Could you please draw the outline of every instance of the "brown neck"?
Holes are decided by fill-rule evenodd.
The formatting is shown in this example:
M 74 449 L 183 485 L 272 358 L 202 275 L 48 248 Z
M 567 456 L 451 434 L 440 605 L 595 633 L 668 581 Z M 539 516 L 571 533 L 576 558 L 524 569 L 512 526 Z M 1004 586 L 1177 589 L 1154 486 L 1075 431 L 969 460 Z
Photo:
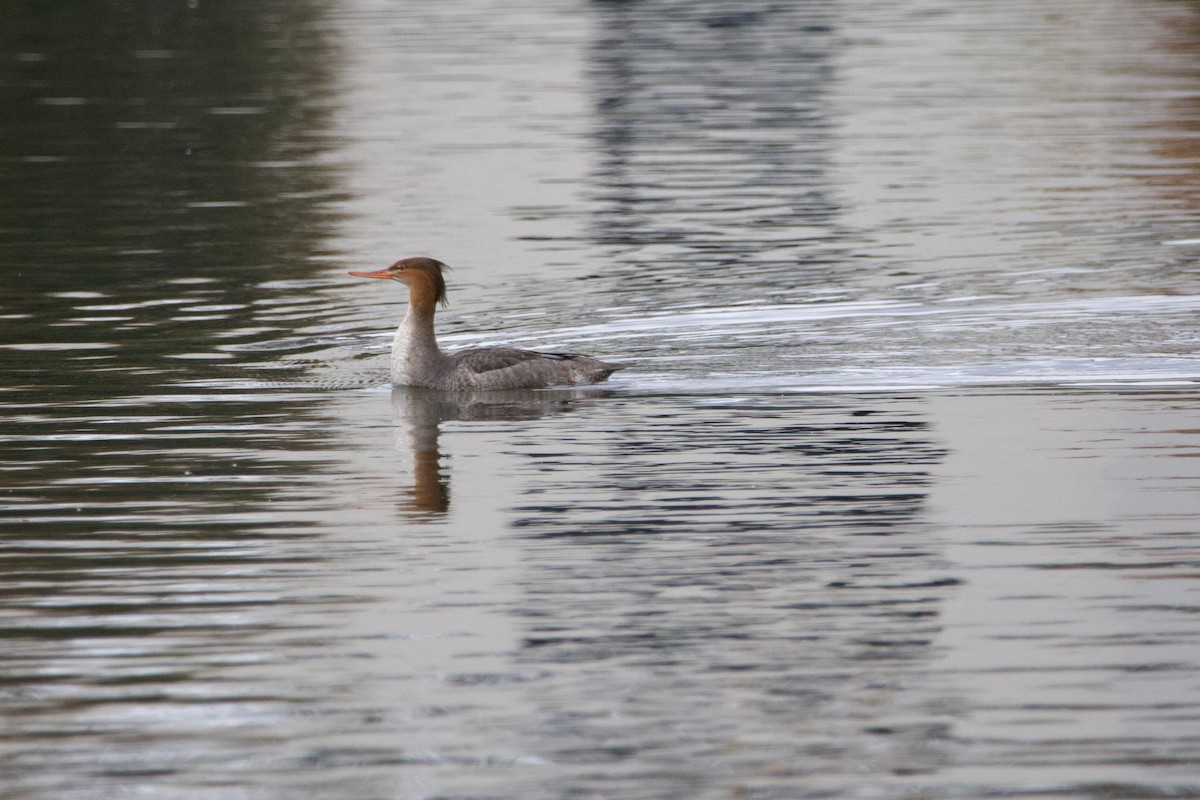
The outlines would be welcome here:
M 411 312 L 424 316 L 432 317 L 436 311 L 437 291 L 433 281 L 424 275 L 417 274 L 407 280 L 410 294 L 409 303 Z

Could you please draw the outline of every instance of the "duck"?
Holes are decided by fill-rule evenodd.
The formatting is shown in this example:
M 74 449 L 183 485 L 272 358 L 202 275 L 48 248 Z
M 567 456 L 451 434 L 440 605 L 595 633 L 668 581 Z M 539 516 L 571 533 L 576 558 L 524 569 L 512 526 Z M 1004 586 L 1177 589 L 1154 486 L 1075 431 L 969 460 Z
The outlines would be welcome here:
M 408 286 L 409 300 L 407 314 L 396 331 L 391 354 L 391 383 L 396 386 L 417 387 L 447 391 L 522 390 L 593 384 L 606 380 L 611 374 L 624 366 L 573 353 L 544 352 L 504 347 L 471 348 L 448 353 L 442 351 L 437 344 L 434 321 L 437 305 L 446 306 L 445 264 L 427 256 L 400 259 L 390 266 L 374 272 L 350 271 L 349 275 L 361 278 L 396 281 Z

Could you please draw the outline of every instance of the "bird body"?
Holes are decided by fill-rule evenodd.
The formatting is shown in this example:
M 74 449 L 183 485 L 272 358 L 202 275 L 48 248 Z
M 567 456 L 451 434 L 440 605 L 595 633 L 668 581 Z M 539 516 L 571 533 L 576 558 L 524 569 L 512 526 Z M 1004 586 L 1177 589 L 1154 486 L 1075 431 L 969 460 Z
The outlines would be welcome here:
M 398 328 L 393 342 L 391 377 L 393 384 L 452 391 L 530 389 L 589 384 L 603 381 L 621 366 L 578 354 L 541 352 L 512 348 L 473 348 L 444 354 L 437 345 L 434 318 L 437 304 L 445 302 L 444 264 L 429 258 L 407 258 L 376 272 L 350 272 L 357 277 L 395 280 L 408 285 L 410 294 L 407 314 Z

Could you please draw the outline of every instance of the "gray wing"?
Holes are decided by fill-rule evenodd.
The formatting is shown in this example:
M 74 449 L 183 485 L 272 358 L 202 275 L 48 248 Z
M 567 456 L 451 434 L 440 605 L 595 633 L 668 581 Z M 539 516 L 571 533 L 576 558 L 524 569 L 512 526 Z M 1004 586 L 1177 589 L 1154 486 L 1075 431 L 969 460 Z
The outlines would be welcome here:
M 579 358 L 578 354 L 551 353 L 509 348 L 482 348 L 462 350 L 452 355 L 456 363 L 476 374 L 482 374 L 494 371 L 506 370 L 522 365 L 533 367 L 540 363 L 561 363 Z
M 453 370 L 447 388 L 462 389 L 531 389 L 596 383 L 606 378 L 621 366 L 605 363 L 591 357 L 575 354 L 532 351 L 513 348 L 480 348 L 461 351 L 452 355 Z

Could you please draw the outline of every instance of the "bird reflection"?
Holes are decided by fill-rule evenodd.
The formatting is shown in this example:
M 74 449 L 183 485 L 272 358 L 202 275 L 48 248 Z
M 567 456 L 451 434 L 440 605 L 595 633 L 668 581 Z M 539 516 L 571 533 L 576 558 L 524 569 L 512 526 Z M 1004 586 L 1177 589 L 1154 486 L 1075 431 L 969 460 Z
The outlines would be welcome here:
M 392 408 L 396 431 L 396 447 L 398 451 L 411 453 L 413 484 L 406 489 L 400 508 L 417 519 L 434 519 L 446 513 L 450 506 L 450 481 L 439 447 L 440 426 L 446 421 L 517 421 L 538 419 L 548 414 L 570 411 L 582 400 L 610 395 L 612 390 L 587 388 L 526 391 L 498 391 L 451 393 L 416 387 L 395 387 L 392 392 Z

